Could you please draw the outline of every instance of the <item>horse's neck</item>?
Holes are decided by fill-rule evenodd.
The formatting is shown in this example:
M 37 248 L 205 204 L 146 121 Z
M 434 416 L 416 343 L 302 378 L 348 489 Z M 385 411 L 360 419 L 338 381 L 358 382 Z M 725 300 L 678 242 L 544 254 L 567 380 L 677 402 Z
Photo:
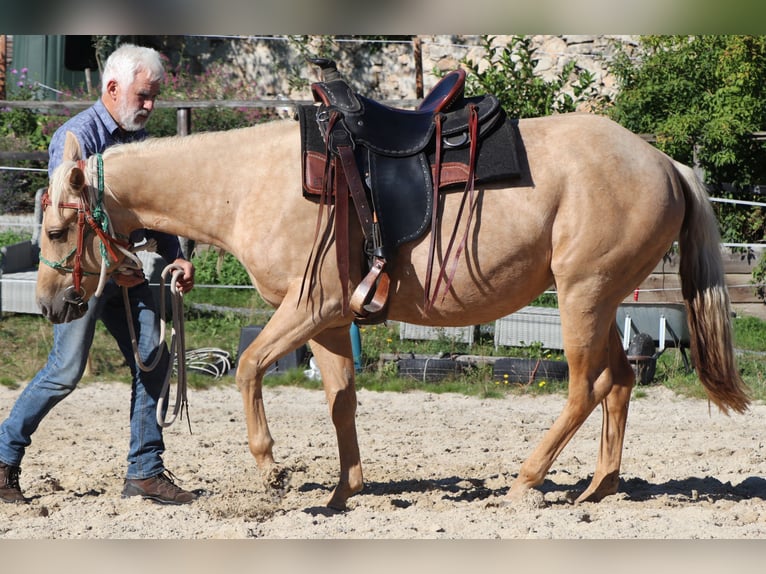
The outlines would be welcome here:
M 174 150 L 171 145 L 161 145 L 150 148 L 137 147 L 107 158 L 105 165 L 108 192 L 107 207 L 115 229 L 126 234 L 136 229 L 147 228 L 217 244 L 221 241 L 221 228 L 205 209 L 199 209 L 201 203 L 213 202 L 208 191 L 215 189 L 214 170 L 206 169 L 202 156 L 193 149 L 179 148 Z M 227 204 L 221 205 L 216 204 L 216 212 L 225 211 Z M 109 197 L 114 205 L 109 206 Z
M 246 129 L 165 139 L 122 146 L 104 155 L 105 176 L 109 198 L 106 206 L 119 232 L 143 228 L 155 229 L 226 248 L 233 253 L 242 248 L 241 241 L 237 241 L 237 233 L 249 228 L 268 229 L 284 214 L 303 210 L 315 217 L 315 205 L 302 199 L 300 188 L 299 123 L 286 120 L 259 124 Z

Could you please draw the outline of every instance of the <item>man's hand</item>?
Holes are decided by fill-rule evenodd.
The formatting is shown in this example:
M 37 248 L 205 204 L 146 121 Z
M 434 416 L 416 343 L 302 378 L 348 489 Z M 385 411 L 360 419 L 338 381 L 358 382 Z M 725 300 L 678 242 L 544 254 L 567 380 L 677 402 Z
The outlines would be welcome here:
M 182 293 L 186 293 L 192 290 L 194 286 L 194 276 L 195 270 L 193 264 L 188 260 L 179 258 L 174 261 L 172 265 L 177 265 L 183 269 L 183 275 L 180 275 L 177 280 L 177 289 Z

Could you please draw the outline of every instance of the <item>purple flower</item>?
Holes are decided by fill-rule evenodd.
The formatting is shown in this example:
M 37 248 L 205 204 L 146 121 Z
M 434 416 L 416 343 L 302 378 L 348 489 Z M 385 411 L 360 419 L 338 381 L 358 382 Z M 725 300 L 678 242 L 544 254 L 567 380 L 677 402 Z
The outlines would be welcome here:
M 15 68 L 11 70 L 11 73 L 15 75 L 16 74 L 18 74 L 17 68 L 16 70 Z
M 28 68 L 24 67 L 23 69 L 22 67 L 21 73 L 23 74 L 27 74 L 28 70 Z
M 17 86 L 20 87 L 24 87 L 24 83 L 23 81 L 19 81 L 18 83 L 17 81 Z

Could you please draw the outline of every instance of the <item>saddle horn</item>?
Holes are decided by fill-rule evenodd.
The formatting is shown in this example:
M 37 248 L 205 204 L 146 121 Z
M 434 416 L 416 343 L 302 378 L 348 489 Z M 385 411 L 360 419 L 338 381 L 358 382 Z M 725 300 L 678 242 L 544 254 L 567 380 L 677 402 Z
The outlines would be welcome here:
M 337 69 L 335 61 L 325 58 L 308 58 L 309 62 L 319 67 L 321 71 L 322 81 L 326 82 L 341 79 L 341 76 Z

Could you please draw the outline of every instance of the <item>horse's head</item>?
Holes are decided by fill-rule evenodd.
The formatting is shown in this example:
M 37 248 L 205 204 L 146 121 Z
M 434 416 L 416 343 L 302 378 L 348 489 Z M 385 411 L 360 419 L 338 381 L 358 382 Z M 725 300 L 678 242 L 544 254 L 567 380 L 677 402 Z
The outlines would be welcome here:
M 102 204 L 103 185 L 99 182 L 95 188 L 88 182 L 86 163 L 82 159 L 80 147 L 74 134 L 67 133 L 62 162 L 52 174 L 47 192 L 43 197 L 43 209 L 42 228 L 40 235 L 40 262 L 36 290 L 37 300 L 44 316 L 56 324 L 80 318 L 87 309 L 87 300 L 102 287 L 107 275 L 115 271 L 126 254 L 127 243 L 123 243 L 109 235 L 109 223 Z

